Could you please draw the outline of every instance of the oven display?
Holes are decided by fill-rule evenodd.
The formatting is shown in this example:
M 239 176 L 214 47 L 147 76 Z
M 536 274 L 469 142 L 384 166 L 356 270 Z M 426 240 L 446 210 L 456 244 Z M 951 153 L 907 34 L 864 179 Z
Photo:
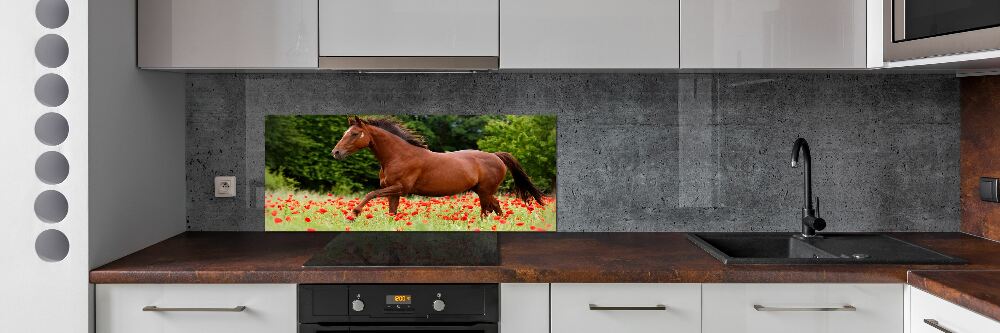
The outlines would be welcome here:
M 412 304 L 412 295 L 386 295 L 386 305 L 408 305 Z

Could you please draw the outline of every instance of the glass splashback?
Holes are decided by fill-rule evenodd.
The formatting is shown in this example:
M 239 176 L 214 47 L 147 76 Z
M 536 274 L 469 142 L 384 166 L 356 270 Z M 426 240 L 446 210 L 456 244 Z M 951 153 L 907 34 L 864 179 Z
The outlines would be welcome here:
M 544 115 L 437 115 L 354 116 L 336 115 L 272 115 L 265 118 L 265 171 L 264 222 L 266 231 L 556 231 L 556 117 Z

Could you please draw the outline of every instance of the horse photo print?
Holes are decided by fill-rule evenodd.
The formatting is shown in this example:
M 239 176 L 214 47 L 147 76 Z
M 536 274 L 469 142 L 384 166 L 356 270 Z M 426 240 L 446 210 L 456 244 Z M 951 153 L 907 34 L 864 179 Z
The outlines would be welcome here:
M 364 115 L 270 115 L 265 118 L 265 231 L 554 231 L 556 227 L 556 117 L 543 115 L 470 116 Z

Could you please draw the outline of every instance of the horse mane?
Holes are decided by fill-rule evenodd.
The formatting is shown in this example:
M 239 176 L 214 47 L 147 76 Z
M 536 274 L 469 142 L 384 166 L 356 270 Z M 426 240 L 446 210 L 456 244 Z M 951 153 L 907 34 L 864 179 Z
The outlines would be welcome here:
M 365 124 L 375 126 L 395 135 L 414 146 L 427 149 L 427 145 L 424 140 L 423 136 L 416 133 L 394 118 L 384 117 L 377 118 L 362 119 Z

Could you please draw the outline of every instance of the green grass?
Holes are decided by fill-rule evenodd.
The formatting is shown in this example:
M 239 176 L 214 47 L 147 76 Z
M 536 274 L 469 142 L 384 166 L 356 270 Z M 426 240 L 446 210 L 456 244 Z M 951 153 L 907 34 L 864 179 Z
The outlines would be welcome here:
M 535 203 L 525 204 L 519 199 L 505 195 L 498 195 L 504 215 L 493 214 L 481 219 L 478 196 L 472 193 L 443 197 L 426 197 L 414 196 L 401 198 L 396 216 L 388 214 L 388 198 L 376 198 L 368 203 L 360 215 L 350 221 L 350 212 L 364 194 L 346 195 L 325 194 L 300 191 L 267 191 L 265 198 L 265 231 L 503 231 L 554 231 L 556 226 L 556 203 L 554 198 L 545 197 L 543 207 Z

